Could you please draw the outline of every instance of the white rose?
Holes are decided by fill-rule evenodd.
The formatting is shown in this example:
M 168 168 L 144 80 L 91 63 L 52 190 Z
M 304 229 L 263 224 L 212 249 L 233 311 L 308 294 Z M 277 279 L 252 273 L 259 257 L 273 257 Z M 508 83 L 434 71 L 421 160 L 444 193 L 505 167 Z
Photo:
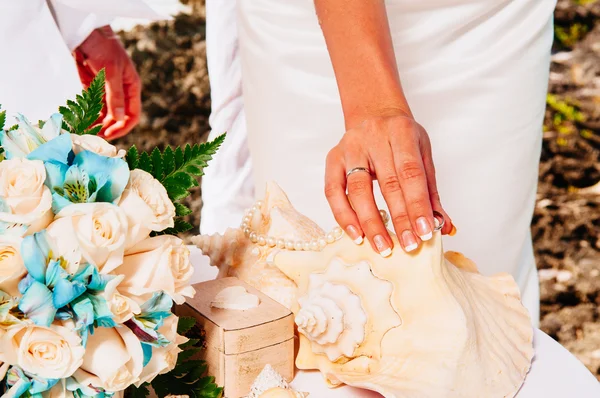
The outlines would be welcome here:
M 52 198 L 49 188 L 45 186 L 46 172 L 43 162 L 38 160 L 30 160 L 23 158 L 16 158 L 0 162 L 0 197 L 3 201 L 0 210 L 0 222 L 18 226 L 23 225 L 23 231 L 19 231 L 18 235 L 31 234 L 43 229 L 51 222 L 53 215 L 51 210 Z
M 140 341 L 130 329 L 126 327 L 116 328 L 96 328 L 93 335 L 89 336 L 82 366 L 74 375 L 75 380 L 82 385 L 99 387 L 111 392 L 121 391 L 137 381 L 142 370 L 144 357 Z
M 143 302 L 150 298 L 153 292 L 163 291 L 167 294 L 178 304 L 183 304 L 185 300 L 184 296 L 192 298 L 196 290 L 188 283 L 193 273 L 193 268 L 190 262 L 190 252 L 181 239 L 168 235 L 163 235 L 145 239 L 126 252 L 122 265 L 113 272 L 117 274 L 124 275 L 124 279 L 119 286 L 119 290 L 124 294 L 135 299 L 139 302 Z
M 108 143 L 107 141 L 100 137 L 95 135 L 81 135 L 71 134 L 71 138 L 73 145 L 73 150 L 75 154 L 77 154 L 85 150 L 87 150 L 103 156 L 114 158 L 122 158 L 126 156 L 126 151 L 122 149 L 118 150 L 115 146 Z
M 119 207 L 109 203 L 87 203 L 68 205 L 56 215 L 55 221 L 50 224 L 47 229 L 48 234 L 54 238 L 60 254 L 72 261 L 79 262 L 72 253 L 78 252 L 87 262 L 96 266 L 101 273 L 109 273 L 122 263 L 127 235 L 128 224 L 127 217 Z
M 19 295 L 18 284 L 22 278 L 26 275 L 27 271 L 24 266 L 20 253 L 20 247 L 22 240 L 20 237 L 0 236 L 0 290 L 12 296 L 16 296 Z
M 172 343 L 164 347 L 156 348 L 152 349 L 152 358 L 144 368 L 140 376 L 140 380 L 135 385 L 139 387 L 143 382 L 150 382 L 158 375 L 168 373 L 174 369 L 177 361 L 178 354 L 182 351 L 178 346 L 188 341 L 185 337 L 177 334 L 178 317 L 172 315 L 165 319 L 163 324 L 158 330 L 164 337 Z
M 148 237 L 151 231 L 161 231 L 167 228 L 174 226 L 175 208 L 168 196 L 167 192 L 163 185 L 150 174 L 140 169 L 133 169 L 130 174 L 130 180 L 122 195 L 119 205 L 125 212 L 129 220 L 129 239 L 127 247 L 131 247 L 142 240 Z
M 86 350 L 81 343 L 81 338 L 70 328 L 54 324 L 49 327 L 38 326 L 33 324 L 18 324 L 6 330 L 5 334 L 0 339 L 0 360 L 8 363 L 17 365 L 30 374 L 49 379 L 60 379 L 70 377 L 83 362 L 83 357 Z
M 102 294 L 108 304 L 110 310 L 114 317 L 114 321 L 119 324 L 122 324 L 133 317 L 133 316 L 141 313 L 141 309 L 138 303 L 134 300 L 119 293 L 117 287 L 124 277 L 123 275 L 120 275 L 108 282 Z

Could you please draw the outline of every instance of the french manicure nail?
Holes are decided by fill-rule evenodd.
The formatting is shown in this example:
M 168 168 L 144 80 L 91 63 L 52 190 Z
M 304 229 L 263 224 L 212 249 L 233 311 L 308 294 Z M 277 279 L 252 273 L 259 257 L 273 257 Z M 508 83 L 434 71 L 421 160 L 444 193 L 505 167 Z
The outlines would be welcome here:
M 385 239 L 380 235 L 376 235 L 373 239 L 375 245 L 377 249 L 382 257 L 387 257 L 391 255 L 392 251 Z
M 410 230 L 406 230 L 402 232 L 402 241 L 406 252 L 410 252 L 414 250 L 418 247 L 418 243 L 415 236 L 414 235 Z
M 120 107 L 114 109 L 114 116 L 116 120 L 120 121 L 124 119 L 125 115 L 125 112 L 124 108 Z
M 450 232 L 449 231 L 449 236 L 454 236 L 456 234 L 457 230 L 455 226 L 453 225 L 452 224 L 452 228 Z
M 425 217 L 419 217 L 416 221 L 417 233 L 418 231 L 419 236 L 422 241 L 426 241 L 432 238 L 432 231 L 430 226 L 429 223 Z
M 358 232 L 357 228 L 351 225 L 347 227 L 347 232 L 348 236 L 352 239 L 355 244 L 360 245 L 363 241 L 363 236 Z

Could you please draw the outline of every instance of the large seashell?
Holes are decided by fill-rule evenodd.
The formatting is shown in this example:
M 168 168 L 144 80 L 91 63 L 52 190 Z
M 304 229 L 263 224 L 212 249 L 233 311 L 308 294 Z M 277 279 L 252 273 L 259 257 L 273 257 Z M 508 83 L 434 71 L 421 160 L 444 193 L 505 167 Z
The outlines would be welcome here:
M 486 277 L 478 273 L 476 265 L 461 254 L 454 252 L 443 254 L 442 239 L 439 232 L 410 255 L 404 252 L 393 234 L 395 248 L 391 256 L 384 258 L 373 251 L 367 242 L 357 246 L 346 236 L 329 244 L 321 251 L 290 251 L 255 245 L 236 230 L 217 245 L 214 237 L 201 238 L 212 242 L 207 253 L 224 274 L 241 278 L 294 311 L 299 333 L 299 350 L 295 363 L 299 369 L 319 369 L 331 386 L 345 384 L 379 392 L 386 397 L 407 398 L 493 398 L 514 397 L 529 370 L 533 356 L 533 330 L 528 313 L 521 303 L 517 285 L 509 274 Z M 253 221 L 261 234 L 298 240 L 324 237 L 323 231 L 307 218 L 296 212 L 278 187 L 270 185 L 261 211 L 263 218 Z M 237 240 L 235 256 L 228 240 Z
M 270 263 L 274 255 L 280 250 L 276 247 L 260 246 L 252 243 L 239 228 L 234 229 L 230 228 L 222 235 L 202 235 L 192 238 L 192 242 L 206 255 L 211 259 L 211 265 L 219 267 L 218 278 L 233 276 L 239 278 L 288 308 L 295 304 L 297 287 L 294 282 Z M 276 183 L 270 183 L 267 188 L 267 192 L 260 211 L 262 217 L 251 220 L 252 228 L 259 234 L 266 236 L 275 236 L 282 239 L 299 240 L 313 240 L 325 237 L 325 232 L 312 221 L 295 210 L 286 195 Z
M 346 384 L 376 391 L 387 397 L 426 398 L 448 397 L 452 398 L 513 397 L 520 387 L 529 369 L 533 355 L 533 329 L 527 312 L 520 302 L 519 292 L 513 278 L 506 274 L 489 277 L 480 276 L 472 262 L 458 253 L 448 253 L 447 260 L 442 254 L 441 235 L 437 234 L 413 255 L 398 249 L 388 258 L 382 258 L 366 244 L 358 246 L 345 237 L 319 253 L 295 252 L 279 253 L 274 260 L 275 265 L 297 283 L 299 297 L 318 294 L 326 283 L 342 285 L 359 298 L 367 317 L 364 339 L 357 344 L 352 354 L 332 359 L 335 355 L 321 355 L 321 343 L 300 329 L 300 347 L 296 362 L 299 369 L 319 369 L 331 385 Z M 304 311 L 305 303 L 299 300 L 293 310 L 297 317 Z M 388 282 L 393 287 L 386 289 L 382 282 Z M 400 245 L 394 236 L 395 248 Z M 339 332 L 334 324 L 333 335 Z

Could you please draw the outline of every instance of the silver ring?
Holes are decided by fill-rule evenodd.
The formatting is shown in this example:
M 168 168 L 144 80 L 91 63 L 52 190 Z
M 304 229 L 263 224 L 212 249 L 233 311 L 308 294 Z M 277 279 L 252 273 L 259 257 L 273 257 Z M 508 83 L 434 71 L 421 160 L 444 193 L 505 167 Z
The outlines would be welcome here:
M 369 174 L 370 175 L 372 175 L 370 170 L 368 168 L 364 167 L 355 167 L 351 169 L 346 173 L 346 178 L 347 178 L 352 174 L 358 172 L 365 172 Z
M 445 221 L 444 217 L 440 212 L 434 211 L 433 212 L 434 220 L 438 221 L 438 224 L 440 225 L 435 226 L 434 229 L 435 232 L 440 231 L 443 227 L 445 223 Z

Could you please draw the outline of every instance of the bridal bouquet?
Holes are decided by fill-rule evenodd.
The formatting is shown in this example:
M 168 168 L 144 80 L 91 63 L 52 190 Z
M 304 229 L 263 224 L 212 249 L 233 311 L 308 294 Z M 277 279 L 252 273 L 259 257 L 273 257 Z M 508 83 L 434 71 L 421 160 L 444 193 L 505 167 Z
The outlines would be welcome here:
M 190 228 L 180 217 L 190 213 L 189 209 L 177 201 L 186 196 L 225 137 L 204 144 L 139 153 L 134 146 L 129 151 L 119 150 L 98 136 L 101 126 L 94 126 L 102 106 L 104 75 L 102 71 L 87 90 L 46 121 L 33 124 L 19 114 L 16 126 L 4 129 L 5 113 L 0 113 L 0 144 L 3 149 L 0 174 L 0 391 L 8 397 L 109 397 L 129 389 L 137 396 L 146 395 L 149 382 L 159 395 L 190 392 L 198 396 L 219 396 L 220 391 L 211 378 L 203 375 L 206 369 L 200 361 L 191 361 L 197 342 L 181 335 L 192 326 L 188 320 L 179 320 L 171 311 L 173 303 L 181 304 L 195 293 L 189 282 L 193 272 L 187 247 L 175 235 Z

